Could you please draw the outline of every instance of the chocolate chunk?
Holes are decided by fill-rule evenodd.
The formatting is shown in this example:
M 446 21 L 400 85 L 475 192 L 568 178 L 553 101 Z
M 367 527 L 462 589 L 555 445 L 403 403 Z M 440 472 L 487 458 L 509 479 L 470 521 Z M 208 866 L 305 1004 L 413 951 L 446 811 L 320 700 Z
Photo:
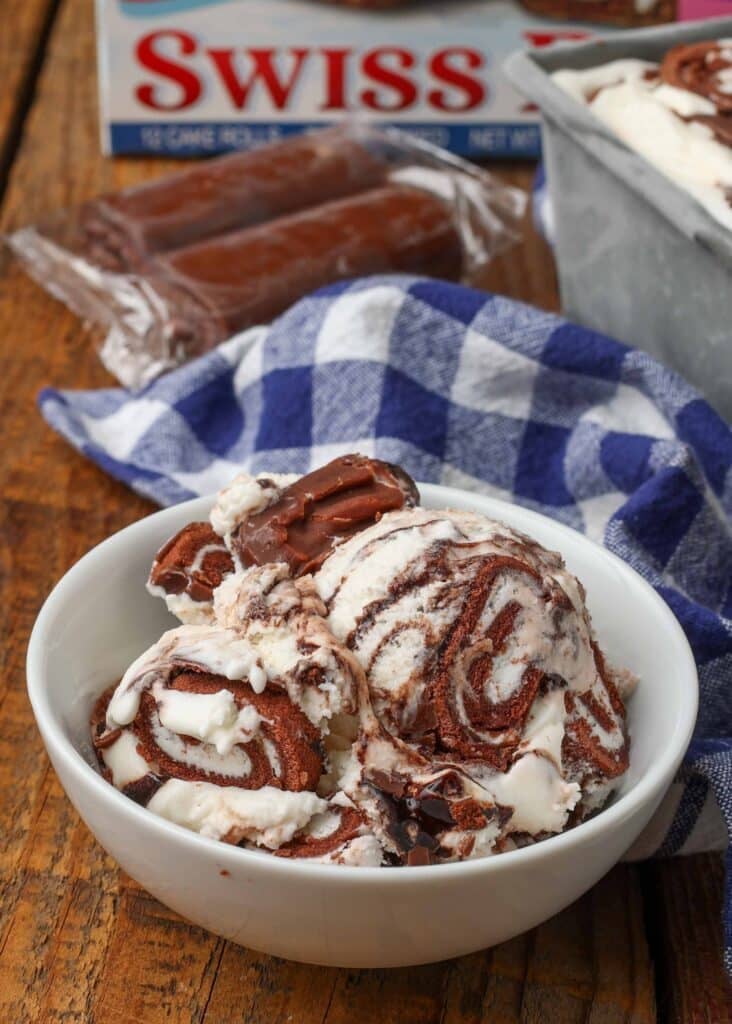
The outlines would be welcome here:
M 432 851 L 423 846 L 415 846 L 407 853 L 407 866 L 426 866 L 435 863 L 436 859 Z
M 121 791 L 128 797 L 142 806 L 146 806 L 155 794 L 167 780 L 149 772 L 148 774 L 139 779 L 124 786 Z
M 364 779 L 380 799 L 390 820 L 385 828 L 408 865 L 414 862 L 410 857 L 415 848 L 429 852 L 430 860 L 419 859 L 425 856 L 421 853 L 415 854 L 418 863 L 433 863 L 438 860 L 439 836 L 459 824 L 461 828 L 473 829 L 484 827 L 486 817 L 475 800 L 464 799 L 453 804 L 437 793 L 440 780 L 419 789 L 405 777 L 393 772 L 370 770 Z M 467 813 L 467 805 L 471 805 L 470 811 L 478 810 L 477 816 Z
M 404 795 L 406 786 L 406 780 L 395 773 L 377 770 L 372 770 L 368 776 L 368 780 L 371 784 L 382 792 L 401 800 Z
M 512 817 L 514 812 L 514 807 L 498 804 L 491 812 L 486 812 L 486 820 L 497 820 L 500 829 L 503 830 Z
M 158 553 L 152 567 L 149 580 L 150 584 L 161 588 L 168 594 L 187 594 L 194 602 L 212 601 L 213 592 L 227 575 L 234 571 L 233 560 L 223 541 L 207 522 L 196 522 L 188 525 L 166 543 Z
M 455 821 L 450 811 L 450 806 L 445 799 L 436 796 L 418 797 L 414 802 L 414 809 L 422 818 L 439 823 L 444 826 L 451 827 L 455 825 Z
M 525 8 L 543 18 L 556 18 L 566 21 L 607 24 L 627 27 L 631 26 L 652 25 L 675 20 L 676 12 L 676 0 L 649 0 L 648 4 L 641 5 L 633 0 L 519 0 Z
M 400 467 L 358 455 L 344 456 L 301 478 L 283 491 L 278 501 L 264 510 L 247 518 L 233 530 L 232 544 L 242 564 L 246 566 L 282 561 L 287 563 L 294 575 L 301 575 L 318 569 L 335 545 L 379 520 L 385 512 L 416 504 L 419 498 L 416 485 Z
M 421 795 L 424 799 L 429 795 L 433 795 L 438 794 L 443 797 L 453 797 L 460 796 L 464 790 L 463 778 L 455 769 L 450 770 L 441 771 L 439 775 L 423 788 Z
M 406 853 L 418 845 L 431 850 L 436 851 L 439 845 L 437 839 L 428 832 L 422 831 L 421 822 L 413 818 L 407 818 L 394 824 L 390 832 L 398 847 Z
M 542 678 L 539 687 L 539 692 L 544 695 L 557 690 L 567 688 L 567 683 L 565 679 L 556 673 L 545 673 Z

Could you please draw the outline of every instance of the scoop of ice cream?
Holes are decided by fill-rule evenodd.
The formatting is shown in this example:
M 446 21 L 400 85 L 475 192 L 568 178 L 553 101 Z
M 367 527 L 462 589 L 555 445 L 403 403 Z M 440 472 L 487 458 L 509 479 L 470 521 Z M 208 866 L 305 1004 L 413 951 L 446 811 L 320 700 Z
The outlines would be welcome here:
M 149 593 L 165 598 L 168 609 L 185 623 L 213 622 L 213 594 L 224 579 L 238 568 L 284 561 L 295 575 L 303 575 L 315 569 L 338 542 L 377 520 L 383 512 L 418 503 L 419 497 L 415 483 L 401 468 L 359 455 L 346 455 L 305 476 L 241 473 L 218 494 L 210 515 L 210 523 L 190 523 L 163 546 L 156 556 L 148 582 Z
M 242 566 L 257 565 L 281 561 L 287 564 L 295 576 L 315 571 L 330 553 L 334 546 L 375 522 L 388 511 L 416 504 L 419 496 L 414 482 L 398 467 L 359 455 L 348 455 L 337 459 L 294 482 L 280 493 L 278 500 L 257 512 L 244 515 L 231 531 L 231 547 Z
M 356 689 L 364 683 L 358 662 L 334 639 L 322 617 L 322 605 L 309 580 L 292 581 L 282 564 L 233 575 L 218 589 L 214 623 L 182 626 L 167 633 L 130 666 L 118 686 L 99 701 L 92 718 L 92 736 L 105 776 L 126 794 L 159 814 L 202 833 L 229 842 L 243 841 L 272 848 L 291 842 L 313 817 L 326 811 L 328 803 L 315 792 L 328 767 L 326 747 L 330 718 L 356 711 Z
M 219 493 L 211 513 L 211 523 L 197 522 L 188 524 L 168 541 L 156 554 L 147 583 L 148 592 L 164 599 L 169 610 L 184 623 L 204 623 L 213 621 L 213 594 L 224 579 L 237 568 L 229 546 L 231 528 L 244 516 L 260 511 L 278 500 L 282 490 L 298 478 L 292 475 L 270 475 L 254 476 L 243 472 Z
M 419 843 L 435 856 L 466 855 L 466 832 L 484 850 L 515 835 L 536 837 L 557 832 L 607 794 L 629 764 L 623 703 L 593 635 L 581 585 L 565 568 L 561 557 L 502 524 L 465 512 L 412 509 L 392 513 L 337 548 L 315 577 L 334 634 L 352 650 L 365 669 L 375 720 L 363 723 L 357 766 L 343 773 L 348 794 L 380 793 L 382 829 L 395 832 L 386 820 L 403 814 L 406 806 L 417 810 L 410 828 L 440 841 Z M 423 800 L 443 799 L 446 778 L 452 794 L 431 832 L 419 825 Z

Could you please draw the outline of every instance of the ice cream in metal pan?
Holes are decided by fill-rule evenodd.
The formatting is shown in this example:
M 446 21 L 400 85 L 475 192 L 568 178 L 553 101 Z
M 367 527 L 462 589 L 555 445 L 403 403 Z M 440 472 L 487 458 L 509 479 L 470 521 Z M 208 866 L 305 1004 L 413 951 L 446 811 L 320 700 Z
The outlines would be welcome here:
M 571 321 L 641 349 L 677 371 L 728 419 L 732 413 L 732 350 L 729 343 L 732 318 L 732 237 L 728 188 L 732 177 L 732 148 L 729 144 L 729 41 L 732 37 L 731 17 L 616 33 L 602 39 L 514 54 L 504 67 L 510 79 L 542 110 L 544 155 L 554 223 L 554 239 L 563 314 Z
M 679 45 L 670 49 L 659 63 L 633 58 L 615 60 L 597 67 L 581 70 L 558 70 L 553 75 L 555 83 L 580 102 L 586 103 L 595 115 L 615 132 L 619 138 L 692 195 L 721 224 L 732 231 L 732 38 Z

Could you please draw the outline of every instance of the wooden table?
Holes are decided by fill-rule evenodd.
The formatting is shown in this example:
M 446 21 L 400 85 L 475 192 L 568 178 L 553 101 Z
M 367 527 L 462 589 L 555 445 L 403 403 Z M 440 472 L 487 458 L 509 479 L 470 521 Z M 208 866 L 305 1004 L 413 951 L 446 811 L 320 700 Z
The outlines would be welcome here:
M 0 400 L 2 427 L 0 454 L 0 660 L 0 1024 L 55 1021 L 124 1024 L 161 1022 L 343 1024 L 476 1024 L 480 1022 L 647 1024 L 654 1020 L 717 1024 L 732 1019 L 728 989 L 720 962 L 722 866 L 715 855 L 615 869 L 590 893 L 556 918 L 503 946 L 450 962 L 405 970 L 363 971 L 316 968 L 280 961 L 230 944 L 181 920 L 144 892 L 103 853 L 67 801 L 46 758 L 25 694 L 24 662 L 27 639 L 38 608 L 56 580 L 91 546 L 152 508 L 76 454 L 45 426 L 34 405 L 40 386 L 95 387 L 110 383 L 81 324 L 30 282 L 4 253 L 0 259 Z M 31 222 L 52 209 L 159 173 L 163 165 L 152 161 L 104 160 L 99 155 L 91 0 L 4 0 L 0 52 L 0 185 L 3 229 Z M 528 224 L 523 244 L 489 269 L 485 286 L 554 309 L 557 297 L 550 254 Z M 532 168 L 502 166 L 496 172 L 505 179 L 528 186 Z

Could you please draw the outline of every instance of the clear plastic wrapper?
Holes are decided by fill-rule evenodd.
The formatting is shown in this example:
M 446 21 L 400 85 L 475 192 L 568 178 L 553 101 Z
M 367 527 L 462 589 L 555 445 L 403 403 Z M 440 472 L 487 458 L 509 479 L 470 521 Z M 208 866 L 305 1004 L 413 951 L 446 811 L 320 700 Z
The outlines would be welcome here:
M 93 200 L 40 226 L 24 228 L 9 236 L 8 243 L 34 279 L 78 314 L 104 330 L 99 354 L 106 367 L 127 387 L 139 388 L 161 373 L 204 352 L 241 329 L 271 320 L 308 292 L 336 281 L 373 273 L 406 272 L 469 282 L 486 262 L 517 238 L 527 198 L 522 191 L 495 182 L 488 172 L 396 130 L 350 124 L 297 136 L 252 151 L 240 152 L 203 162 L 161 179 Z

